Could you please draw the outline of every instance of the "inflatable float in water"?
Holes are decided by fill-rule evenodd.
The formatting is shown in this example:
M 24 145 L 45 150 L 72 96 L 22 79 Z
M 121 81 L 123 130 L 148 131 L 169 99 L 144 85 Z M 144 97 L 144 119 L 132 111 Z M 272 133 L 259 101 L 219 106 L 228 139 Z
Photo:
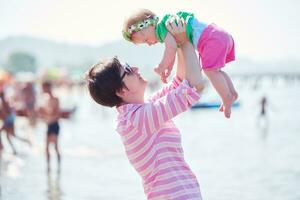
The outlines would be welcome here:
M 206 109 L 217 109 L 221 106 L 221 102 L 199 102 L 195 104 L 190 108 L 193 109 L 197 109 L 201 108 Z M 240 103 L 238 102 L 234 102 L 232 106 L 233 108 L 235 107 L 239 107 L 240 105 Z

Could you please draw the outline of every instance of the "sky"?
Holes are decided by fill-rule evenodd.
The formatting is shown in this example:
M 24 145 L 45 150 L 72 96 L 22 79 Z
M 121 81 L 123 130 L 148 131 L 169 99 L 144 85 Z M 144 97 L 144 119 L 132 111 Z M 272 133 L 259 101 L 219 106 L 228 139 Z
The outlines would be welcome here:
M 255 60 L 262 61 L 282 60 L 291 59 L 298 60 L 298 53 L 300 42 L 299 36 L 300 34 L 300 0 L 294 0 L 208 0 L 130 0 L 126 1 L 122 0 L 84 0 L 0 0 L 0 40 L 12 36 L 17 36 L 22 35 L 42 38 L 54 40 L 60 42 L 77 43 L 97 46 L 117 40 L 122 40 L 121 31 L 124 17 L 137 8 L 146 8 L 151 10 L 160 16 L 166 13 L 175 13 L 180 10 L 193 12 L 199 20 L 208 23 L 215 23 L 232 34 L 235 40 L 236 50 L 236 54 Z

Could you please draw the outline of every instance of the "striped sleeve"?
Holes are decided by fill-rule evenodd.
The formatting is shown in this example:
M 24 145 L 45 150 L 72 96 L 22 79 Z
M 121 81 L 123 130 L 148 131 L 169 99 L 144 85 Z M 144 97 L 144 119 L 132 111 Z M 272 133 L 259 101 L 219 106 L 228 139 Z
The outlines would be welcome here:
M 158 99 L 164 96 L 169 92 L 174 89 L 178 87 L 182 81 L 179 77 L 175 76 L 172 80 L 172 82 L 166 86 L 164 87 L 160 90 L 151 95 L 148 99 L 149 102 L 153 102 Z
M 188 82 L 185 79 L 177 88 L 166 93 L 164 97 L 160 98 L 153 102 L 148 103 L 138 109 L 132 117 L 130 121 L 132 122 L 134 127 L 140 128 L 144 128 L 147 133 L 152 133 L 159 130 L 163 124 L 179 114 L 185 111 L 195 103 L 199 100 L 200 96 L 196 91 L 196 89 L 189 86 Z M 144 120 L 138 120 L 142 118 Z

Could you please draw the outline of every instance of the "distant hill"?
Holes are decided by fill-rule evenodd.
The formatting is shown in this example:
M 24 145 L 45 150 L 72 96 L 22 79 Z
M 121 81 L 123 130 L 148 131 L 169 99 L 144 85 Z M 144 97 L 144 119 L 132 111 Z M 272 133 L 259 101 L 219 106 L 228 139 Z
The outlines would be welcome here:
M 159 60 L 163 52 L 163 45 L 157 45 L 150 47 L 143 45 L 137 46 L 125 41 L 119 41 L 99 46 L 92 46 L 77 44 L 60 43 L 49 40 L 26 37 L 10 37 L 6 39 L 0 40 L 0 65 L 5 63 L 10 54 L 15 51 L 25 51 L 36 57 L 39 66 L 41 67 L 66 66 L 71 67 L 88 65 L 86 67 L 96 62 L 101 58 L 106 57 L 111 57 L 117 55 L 122 60 L 138 66 L 143 66 L 150 71 Z
M 121 60 L 126 61 L 133 65 L 139 66 L 143 72 L 152 73 L 153 67 L 159 62 L 163 52 L 163 45 L 155 45 L 150 47 L 145 45 L 134 45 L 125 41 L 117 41 L 99 46 L 91 46 L 78 44 L 60 43 L 54 41 L 42 39 L 21 36 L 19 37 L 11 37 L 0 40 L 0 65 L 4 64 L 10 54 L 15 51 L 24 51 L 29 53 L 36 57 L 39 66 L 42 67 L 76 67 L 87 68 L 92 64 L 96 62 L 101 58 L 106 57 L 110 57 L 117 55 Z M 277 73 L 300 73 L 300 60 L 295 60 L 279 61 L 272 63 L 257 63 L 248 59 L 240 58 L 235 62 L 234 62 L 227 68 L 230 73 L 237 74 Z

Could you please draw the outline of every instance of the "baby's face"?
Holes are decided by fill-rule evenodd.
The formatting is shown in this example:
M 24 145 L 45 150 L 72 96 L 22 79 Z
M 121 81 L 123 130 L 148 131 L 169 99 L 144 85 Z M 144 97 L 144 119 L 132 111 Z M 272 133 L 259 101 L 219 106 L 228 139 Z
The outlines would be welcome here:
M 156 38 L 155 28 L 154 26 L 150 26 L 146 28 L 132 34 L 132 42 L 136 44 L 144 44 L 144 43 L 149 45 L 150 46 L 157 43 L 158 41 L 157 36 Z

